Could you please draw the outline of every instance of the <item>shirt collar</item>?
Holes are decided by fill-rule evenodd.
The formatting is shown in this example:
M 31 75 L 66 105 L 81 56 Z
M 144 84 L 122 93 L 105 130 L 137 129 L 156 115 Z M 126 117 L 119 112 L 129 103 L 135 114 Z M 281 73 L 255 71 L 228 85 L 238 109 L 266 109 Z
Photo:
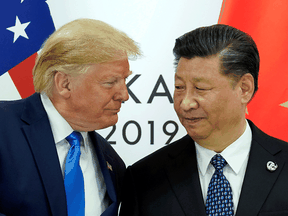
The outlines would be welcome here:
M 41 93 L 40 96 L 45 110 L 48 116 L 54 139 L 54 140 L 56 144 L 63 140 L 69 135 L 73 132 L 73 130 L 72 128 L 69 124 L 60 114 L 54 106 L 50 99 L 49 98 L 45 93 Z M 83 140 L 86 140 L 87 138 L 87 132 L 81 132 L 81 134 L 83 138 Z M 85 143 L 84 141 L 84 147 L 85 145 L 86 141 Z
M 238 174 L 245 160 L 248 156 L 250 150 L 252 139 L 252 131 L 246 119 L 246 128 L 243 134 L 234 142 L 226 148 L 220 153 L 222 156 L 227 162 L 233 171 L 237 174 Z M 201 146 L 197 143 L 195 141 L 196 153 L 197 157 L 198 167 L 200 171 L 203 176 L 205 175 L 208 169 L 208 165 L 210 164 L 211 158 L 217 153 L 212 150 L 207 149 Z

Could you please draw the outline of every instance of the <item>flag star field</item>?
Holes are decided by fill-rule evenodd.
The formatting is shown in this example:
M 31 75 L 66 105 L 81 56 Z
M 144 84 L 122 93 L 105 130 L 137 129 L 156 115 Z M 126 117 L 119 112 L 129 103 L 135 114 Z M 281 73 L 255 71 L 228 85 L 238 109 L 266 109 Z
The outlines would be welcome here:
M 55 29 L 53 21 L 47 4 L 45 0 L 5 0 L 0 3 L 0 42 L 1 46 L 0 55 L 1 59 L 0 68 L 0 75 L 4 74 L 12 68 L 38 51 L 43 43 Z

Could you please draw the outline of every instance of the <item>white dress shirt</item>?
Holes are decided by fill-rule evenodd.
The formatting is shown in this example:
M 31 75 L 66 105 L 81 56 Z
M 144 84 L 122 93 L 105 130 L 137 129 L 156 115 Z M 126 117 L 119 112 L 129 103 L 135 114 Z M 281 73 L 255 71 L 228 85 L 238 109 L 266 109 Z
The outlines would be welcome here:
M 108 206 L 108 202 L 105 198 L 106 191 L 106 187 L 104 179 L 98 160 L 97 156 L 87 132 L 81 132 L 84 142 L 84 144 L 82 140 L 80 148 L 81 150 L 80 162 L 80 166 L 83 173 L 84 180 L 85 200 L 85 216 L 92 216 L 99 215 L 105 211 Z M 66 120 L 61 116 L 52 103 L 46 94 L 41 94 L 41 99 L 44 107 L 48 116 L 54 139 L 62 172 L 63 178 L 64 179 L 65 164 L 66 158 L 70 145 L 65 138 L 73 132 L 73 130 Z
M 229 182 L 232 189 L 234 209 L 234 213 L 236 213 L 242 186 L 243 182 L 248 161 L 249 154 L 252 140 L 252 132 L 250 126 L 246 120 L 246 128 L 243 134 L 234 142 L 226 148 L 220 153 L 223 158 L 227 161 L 227 165 L 223 169 L 223 173 Z M 213 156 L 217 153 L 212 150 L 207 149 L 201 146 L 195 142 L 199 176 L 205 205 L 206 201 L 209 183 L 215 171 L 215 169 L 210 162 Z

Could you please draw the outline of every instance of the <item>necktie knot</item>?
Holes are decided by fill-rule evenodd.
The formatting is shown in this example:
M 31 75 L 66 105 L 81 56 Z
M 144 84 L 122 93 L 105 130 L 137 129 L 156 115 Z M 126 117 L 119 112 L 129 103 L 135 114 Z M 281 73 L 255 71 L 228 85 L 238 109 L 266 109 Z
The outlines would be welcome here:
M 225 159 L 219 154 L 217 154 L 212 157 L 214 158 L 212 158 L 210 163 L 212 164 L 217 171 L 220 171 L 227 163 Z
M 70 134 L 70 135 L 66 137 L 66 139 L 69 143 L 72 146 L 76 146 L 80 147 L 81 139 L 82 141 L 82 136 L 80 132 L 74 131 Z

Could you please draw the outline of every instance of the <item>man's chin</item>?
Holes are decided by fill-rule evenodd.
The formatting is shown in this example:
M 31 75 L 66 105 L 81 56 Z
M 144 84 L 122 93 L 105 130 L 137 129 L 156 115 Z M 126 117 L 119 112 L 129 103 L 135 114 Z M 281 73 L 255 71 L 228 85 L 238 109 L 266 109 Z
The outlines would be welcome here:
M 197 142 L 197 140 L 204 140 L 208 137 L 207 134 L 206 134 L 202 132 L 202 134 L 200 131 L 190 130 L 192 129 L 188 130 L 190 129 L 186 130 L 188 134 L 193 140 Z
M 114 115 L 109 118 L 109 116 L 107 120 L 108 121 L 103 121 L 102 123 L 98 124 L 98 129 L 95 130 L 102 129 L 104 129 L 115 125 L 118 121 L 118 115 Z

